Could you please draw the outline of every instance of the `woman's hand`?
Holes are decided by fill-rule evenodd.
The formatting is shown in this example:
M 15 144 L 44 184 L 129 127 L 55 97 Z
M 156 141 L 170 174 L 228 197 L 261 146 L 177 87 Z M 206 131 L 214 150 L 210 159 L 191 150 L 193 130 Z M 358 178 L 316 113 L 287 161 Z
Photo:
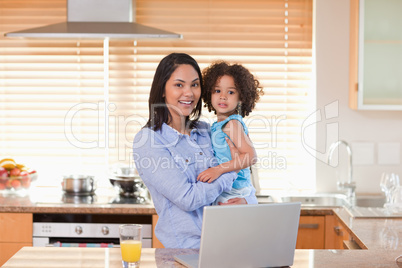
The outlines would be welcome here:
M 226 202 L 225 203 L 219 202 L 218 205 L 234 205 L 247 204 L 247 202 L 245 198 L 232 198 L 234 199 L 230 199 Z

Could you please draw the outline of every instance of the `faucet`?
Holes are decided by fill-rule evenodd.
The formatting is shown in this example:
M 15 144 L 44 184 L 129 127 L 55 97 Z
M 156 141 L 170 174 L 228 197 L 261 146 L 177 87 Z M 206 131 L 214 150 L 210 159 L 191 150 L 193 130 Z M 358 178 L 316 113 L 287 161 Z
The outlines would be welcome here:
M 351 148 L 348 143 L 342 140 L 339 140 L 339 141 L 332 143 L 329 150 L 328 157 L 328 165 L 330 165 L 333 154 L 335 150 L 339 145 L 344 144 L 346 148 L 348 155 L 349 160 L 348 169 L 348 178 L 347 182 L 343 182 L 339 181 L 337 183 L 338 189 L 347 190 L 347 197 L 351 203 L 354 203 L 355 199 L 355 195 L 356 183 L 353 181 L 352 152 Z

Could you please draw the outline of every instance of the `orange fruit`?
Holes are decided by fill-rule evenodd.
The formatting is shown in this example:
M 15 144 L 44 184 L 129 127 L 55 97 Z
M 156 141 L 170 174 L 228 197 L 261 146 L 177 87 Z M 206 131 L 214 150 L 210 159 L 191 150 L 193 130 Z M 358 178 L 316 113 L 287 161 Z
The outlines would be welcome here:
M 16 164 L 16 167 L 22 171 L 27 171 L 28 169 L 25 165 L 21 164 Z
M 0 160 L 0 166 L 8 170 L 10 170 L 16 167 L 17 167 L 17 166 L 14 160 L 10 158 L 7 158 Z

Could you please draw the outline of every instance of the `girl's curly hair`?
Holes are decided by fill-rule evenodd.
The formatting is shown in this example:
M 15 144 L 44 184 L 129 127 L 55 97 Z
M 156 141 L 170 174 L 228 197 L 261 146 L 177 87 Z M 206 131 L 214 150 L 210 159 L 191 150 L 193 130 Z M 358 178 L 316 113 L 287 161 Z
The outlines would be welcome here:
M 216 84 L 222 76 L 226 75 L 231 76 L 234 80 L 235 86 L 239 94 L 239 98 L 241 102 L 241 106 L 238 112 L 242 117 L 244 117 L 250 114 L 255 106 L 255 104 L 263 94 L 263 90 L 259 82 L 250 72 L 250 71 L 240 64 L 233 64 L 231 65 L 224 61 L 219 61 L 214 63 L 210 66 L 204 69 L 202 73 L 204 85 L 204 91 L 202 97 L 204 103 L 204 107 L 207 107 L 209 112 L 213 111 L 216 112 L 211 103 L 211 96 Z

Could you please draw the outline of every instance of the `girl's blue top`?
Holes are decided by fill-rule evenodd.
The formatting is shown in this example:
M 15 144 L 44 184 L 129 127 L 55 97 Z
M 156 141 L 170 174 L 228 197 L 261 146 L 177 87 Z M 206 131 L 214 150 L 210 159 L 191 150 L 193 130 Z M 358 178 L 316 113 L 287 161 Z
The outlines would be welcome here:
M 231 120 L 238 120 L 242 124 L 245 134 L 248 135 L 248 129 L 243 120 L 242 116 L 237 114 L 233 114 L 224 120 L 219 122 L 213 122 L 211 129 L 211 136 L 212 144 L 215 156 L 220 164 L 232 160 L 229 146 L 225 140 L 225 136 L 229 138 L 227 134 L 222 130 L 227 123 Z M 250 168 L 248 167 L 239 171 L 237 178 L 233 184 L 233 188 L 238 189 L 251 186 L 250 172 Z
M 197 181 L 198 174 L 203 171 L 218 164 L 212 149 L 209 124 L 205 122 L 198 122 L 196 127 L 191 131 L 190 135 L 183 135 L 164 123 L 161 129 L 157 131 L 145 127 L 135 136 L 133 144 L 133 159 L 140 176 L 150 192 L 155 209 L 159 217 L 155 232 L 158 238 L 166 248 L 199 248 L 202 224 L 203 207 L 212 204 L 222 192 L 231 190 L 233 182 L 237 177 L 235 172 L 225 173 L 212 183 L 206 183 Z M 245 200 L 250 204 L 258 204 L 255 195 L 255 188 Z

